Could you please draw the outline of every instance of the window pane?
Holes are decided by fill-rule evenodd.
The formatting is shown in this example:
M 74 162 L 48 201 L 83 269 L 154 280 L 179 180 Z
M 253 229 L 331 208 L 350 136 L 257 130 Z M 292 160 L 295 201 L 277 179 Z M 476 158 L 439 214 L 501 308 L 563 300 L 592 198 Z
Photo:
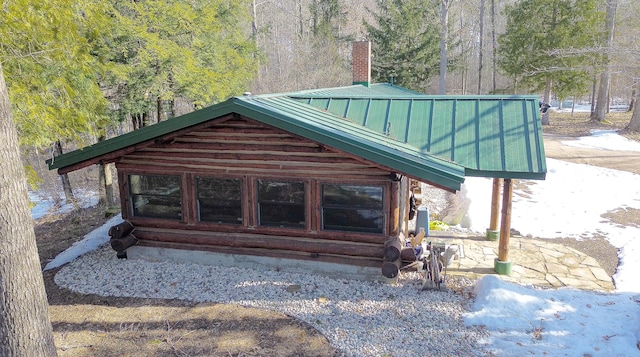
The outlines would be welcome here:
M 196 178 L 196 184 L 199 220 L 206 222 L 212 222 L 242 224 L 241 187 L 241 179 L 198 178 Z
M 369 208 L 382 208 L 382 204 L 383 188 L 379 186 L 367 186 L 345 185 L 325 184 L 323 187 L 323 205 L 334 205 Z
M 140 217 L 175 219 L 181 219 L 182 215 L 181 202 L 181 181 L 179 176 L 143 175 L 129 175 L 129 180 L 133 215 Z
M 263 226 L 273 226 L 299 228 L 304 228 L 306 219 L 305 210 L 305 187 L 304 182 L 285 182 L 265 180 L 258 180 L 258 196 L 259 224 Z
M 383 187 L 379 186 L 365 186 L 327 184 L 322 186 L 322 209 L 323 229 L 328 230 L 354 231 L 358 232 L 377 233 L 383 233 L 384 221 Z

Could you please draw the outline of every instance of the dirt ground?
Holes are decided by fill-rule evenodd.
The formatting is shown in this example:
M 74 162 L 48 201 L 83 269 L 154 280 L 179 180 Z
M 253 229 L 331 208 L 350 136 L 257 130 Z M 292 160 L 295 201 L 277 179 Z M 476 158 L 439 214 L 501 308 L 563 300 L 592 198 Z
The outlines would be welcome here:
M 277 312 L 228 304 L 199 304 L 175 300 L 121 298 L 79 294 L 58 287 L 54 282 L 54 275 L 59 269 L 44 272 L 45 284 L 50 305 L 49 309 L 59 356 L 110 356 L 324 356 L 338 356 L 337 352 L 323 335 L 306 323 Z M 42 266 L 74 242 L 106 221 L 103 207 L 79 210 L 76 214 L 45 219 L 38 222 L 35 228 Z
M 59 356 L 313 356 L 338 356 L 339 352 L 330 346 L 326 338 L 308 324 L 277 312 L 225 304 L 197 304 L 176 300 L 119 298 L 77 294 L 57 286 L 52 279 L 58 269 L 43 273 L 50 305 L 50 315 Z M 547 157 L 574 162 L 624 170 L 640 173 L 639 153 L 626 153 L 581 149 L 561 145 L 561 141 L 589 134 L 589 129 L 621 129 L 629 120 L 629 115 L 612 115 L 608 123 L 591 123 L 584 114 L 564 115 L 554 113 L 551 118 L 551 125 L 543 127 Z M 103 224 L 107 219 L 104 208 L 89 208 L 60 217 L 49 217 L 37 221 L 35 229 L 42 266 L 87 233 Z M 609 274 L 613 274 L 618 263 L 616 249 L 602 237 L 588 241 L 562 240 L 558 242 L 578 249 L 596 258 Z M 607 217 L 622 225 L 640 226 L 640 213 L 623 208 L 607 213 Z M 640 141 L 640 134 L 624 133 L 630 139 Z

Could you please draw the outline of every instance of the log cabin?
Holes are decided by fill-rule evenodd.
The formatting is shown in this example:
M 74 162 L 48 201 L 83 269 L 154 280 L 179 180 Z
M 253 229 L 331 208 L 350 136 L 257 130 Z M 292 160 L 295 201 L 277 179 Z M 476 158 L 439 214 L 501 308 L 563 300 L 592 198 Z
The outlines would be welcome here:
M 310 271 L 328 275 L 371 278 L 379 277 L 387 243 L 408 235 L 407 226 L 411 179 L 454 192 L 459 190 L 466 175 L 506 179 L 545 179 L 546 169 L 537 96 L 428 96 L 392 84 L 370 83 L 370 43 L 356 42 L 353 50 L 354 78 L 352 86 L 263 95 L 242 95 L 182 116 L 170 119 L 48 160 L 48 166 L 62 174 L 96 164 L 116 163 L 123 224 L 111 228 L 112 246 L 120 256 L 202 262 L 212 264 L 254 266 L 269 265 L 278 269 Z

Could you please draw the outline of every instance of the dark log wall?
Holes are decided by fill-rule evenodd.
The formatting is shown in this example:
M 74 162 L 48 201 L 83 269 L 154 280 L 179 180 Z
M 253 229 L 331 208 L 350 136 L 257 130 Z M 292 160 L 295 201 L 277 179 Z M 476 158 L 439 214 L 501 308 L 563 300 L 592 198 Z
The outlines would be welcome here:
M 384 242 L 389 237 L 398 235 L 402 222 L 404 207 L 399 207 L 404 193 L 403 181 L 393 181 L 388 170 L 343 153 L 243 117 L 231 116 L 213 121 L 211 125 L 186 134 L 157 140 L 154 144 L 125 155 L 117 161 L 123 216 L 136 227 L 136 236 L 142 245 L 168 246 L 181 248 L 210 250 L 248 254 L 322 258 L 329 261 L 342 260 L 355 264 L 369 264 L 373 261 L 381 262 Z M 382 234 L 327 231 L 321 230 L 320 189 L 322 183 L 330 183 L 384 186 L 385 225 Z M 175 221 L 135 217 L 131 214 L 128 199 L 129 195 L 127 177 L 131 174 L 163 174 L 180 175 L 182 179 L 183 216 L 181 221 Z M 291 179 L 304 181 L 306 185 L 306 227 L 302 229 L 259 226 L 255 199 L 257 179 Z M 239 225 L 197 222 L 194 181 L 196 176 L 207 176 L 223 178 L 239 178 L 243 180 L 243 224 Z

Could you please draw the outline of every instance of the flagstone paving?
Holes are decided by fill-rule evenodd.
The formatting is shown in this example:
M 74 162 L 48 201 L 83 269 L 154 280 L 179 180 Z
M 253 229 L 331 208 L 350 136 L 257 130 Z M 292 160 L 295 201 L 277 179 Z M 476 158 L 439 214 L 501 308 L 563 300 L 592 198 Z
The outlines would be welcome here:
M 587 290 L 610 291 L 616 289 L 611 278 L 595 259 L 575 249 L 554 243 L 520 237 L 511 237 L 509 247 L 509 260 L 512 264 L 511 273 L 507 275 L 499 275 L 503 280 L 546 288 L 570 287 Z M 442 242 L 460 247 L 459 258 L 453 260 L 447 268 L 447 275 L 459 275 L 474 279 L 478 279 L 486 275 L 498 275 L 494 270 L 494 261 L 498 255 L 498 241 L 490 241 L 482 237 L 459 235 L 453 235 L 442 232 L 432 231 L 428 239 L 437 242 Z

